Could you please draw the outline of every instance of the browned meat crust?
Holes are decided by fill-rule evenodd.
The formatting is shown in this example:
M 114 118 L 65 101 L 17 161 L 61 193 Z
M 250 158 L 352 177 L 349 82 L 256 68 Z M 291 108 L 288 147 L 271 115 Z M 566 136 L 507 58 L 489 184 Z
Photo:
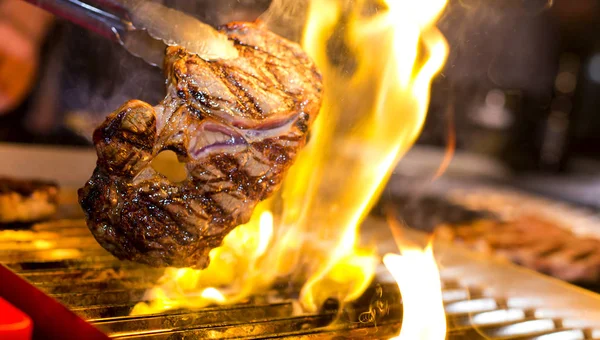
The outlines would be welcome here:
M 475 250 L 500 256 L 520 265 L 567 281 L 579 283 L 596 283 L 600 281 L 600 240 L 578 236 L 554 223 L 536 216 L 530 215 L 518 217 L 514 220 L 505 222 L 493 221 L 480 221 L 468 224 L 451 226 L 447 225 L 440 226 L 436 231 L 437 236 L 468 247 Z
M 245 23 L 232 23 L 220 29 L 234 42 L 241 56 L 237 59 L 208 62 L 177 47 L 168 48 L 165 63 L 167 82 L 167 97 L 156 107 L 140 101 L 129 101 L 110 115 L 93 135 L 98 156 L 97 167 L 91 178 L 79 192 L 79 200 L 87 216 L 88 226 L 100 244 L 120 259 L 127 259 L 155 266 L 167 266 L 205 268 L 209 262 L 208 252 L 221 244 L 223 238 L 236 226 L 248 221 L 256 204 L 270 195 L 281 183 L 286 170 L 291 166 L 300 148 L 305 144 L 307 133 L 320 108 L 322 87 L 320 75 L 312 62 L 299 46 L 253 24 Z M 173 150 L 186 165 L 188 176 L 183 182 L 173 183 L 150 167 L 151 160 L 162 150 Z
M 53 182 L 33 179 L 29 180 L 16 179 L 4 177 L 0 177 L 0 223 L 30 222 L 37 221 L 50 217 L 56 212 L 58 204 L 58 185 Z

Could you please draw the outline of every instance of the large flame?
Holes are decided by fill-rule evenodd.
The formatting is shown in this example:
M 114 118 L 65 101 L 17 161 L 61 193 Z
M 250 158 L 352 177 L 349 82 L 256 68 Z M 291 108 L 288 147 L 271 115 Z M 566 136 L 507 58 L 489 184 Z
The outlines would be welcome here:
M 309 0 L 308 15 L 302 38 L 302 45 L 324 74 L 325 96 L 321 112 L 311 131 L 311 140 L 290 170 L 278 195 L 258 206 L 250 222 L 237 228 L 225 238 L 223 245 L 210 253 L 211 265 L 203 271 L 187 269 L 168 269 L 158 286 L 149 292 L 150 303 L 137 305 L 134 313 L 150 313 L 172 308 L 191 307 L 238 302 L 257 292 L 261 292 L 278 277 L 285 276 L 304 283 L 300 297 L 303 308 L 314 311 L 328 298 L 332 297 L 344 302 L 358 297 L 370 283 L 379 260 L 373 248 L 359 246 L 358 229 L 398 160 L 415 141 L 423 125 L 428 106 L 431 81 L 444 64 L 448 50 L 447 43 L 434 25 L 445 6 L 446 0 L 388 0 L 378 4 L 365 0 Z M 283 9 L 279 0 L 272 8 Z
M 428 106 L 431 80 L 444 64 L 448 51 L 447 42 L 434 25 L 445 6 L 445 0 L 387 0 L 384 4 L 387 8 L 381 11 L 376 8 L 373 15 L 365 15 L 373 4 L 363 1 L 315 0 L 310 3 L 309 17 L 303 41 L 304 48 L 314 59 L 324 75 L 326 94 L 316 135 L 322 145 L 313 149 L 311 160 L 317 160 L 318 173 L 313 173 L 318 184 L 307 205 L 305 218 L 318 232 L 317 238 L 324 240 L 339 240 L 333 251 L 327 248 L 324 262 L 319 265 L 302 290 L 301 299 L 304 306 L 314 310 L 334 290 L 345 292 L 346 296 L 336 296 L 343 300 L 357 297 L 372 277 L 375 263 L 368 261 L 369 254 L 357 249 L 358 227 L 373 203 L 397 161 L 414 142 L 422 127 Z M 350 60 L 329 58 L 328 49 L 337 38 L 349 52 Z M 348 263 L 360 264 L 354 271 L 346 268 Z M 336 275 L 343 266 L 343 276 Z M 348 64 L 355 67 L 350 72 Z M 331 277 L 336 277 L 332 286 Z M 349 286 L 355 289 L 342 289 Z

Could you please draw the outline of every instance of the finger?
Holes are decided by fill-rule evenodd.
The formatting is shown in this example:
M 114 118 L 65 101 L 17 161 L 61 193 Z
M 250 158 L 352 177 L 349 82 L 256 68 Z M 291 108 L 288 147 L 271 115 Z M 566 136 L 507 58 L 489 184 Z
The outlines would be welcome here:
M 20 104 L 27 94 L 33 83 L 35 75 L 35 61 L 31 60 L 24 60 L 19 58 L 15 58 L 11 56 L 4 56 L 0 61 L 0 111 L 5 111 L 13 109 L 19 104 Z
M 8 110 L 13 109 L 20 103 L 27 94 L 33 82 L 38 61 L 37 49 L 32 41 L 14 30 L 4 22 L 0 22 L 0 37 L 2 37 L 0 44 L 0 112 L 4 112 Z
M 29 58 L 36 53 L 37 47 L 34 41 L 30 38 L 18 31 L 8 22 L 0 20 L 0 53 L 3 55 L 8 54 L 18 58 Z
M 48 27 L 52 20 L 52 15 L 42 9 L 20 0 L 5 0 L 0 2 L 0 13 L 3 20 L 10 23 L 17 31 L 26 36 L 31 40 L 38 42 L 42 40 Z
M 4 98 L 0 102 L 0 110 L 10 110 L 15 108 L 24 98 L 28 93 L 33 83 L 35 74 L 35 62 L 32 60 L 25 60 L 9 56 L 4 58 L 0 62 L 0 98 Z
M 1 115 L 9 111 L 13 104 L 13 103 L 9 97 L 5 95 L 1 94 L 0 95 L 0 115 Z

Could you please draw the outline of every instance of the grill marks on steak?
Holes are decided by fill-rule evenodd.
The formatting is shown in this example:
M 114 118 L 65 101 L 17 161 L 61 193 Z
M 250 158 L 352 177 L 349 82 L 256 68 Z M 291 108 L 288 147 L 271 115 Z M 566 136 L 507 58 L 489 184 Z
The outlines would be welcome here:
M 270 195 L 281 183 L 286 170 L 292 165 L 298 151 L 305 144 L 308 131 L 320 108 L 322 87 L 321 78 L 314 65 L 299 46 L 253 24 L 233 23 L 220 29 L 235 43 L 241 57 L 234 59 L 208 62 L 177 47 L 168 47 L 165 62 L 168 94 L 156 108 L 137 100 L 130 101 L 108 116 L 106 120 L 93 134 L 98 156 L 97 166 L 91 178 L 79 192 L 80 203 L 86 213 L 89 228 L 102 246 L 118 257 L 157 266 L 205 268 L 209 262 L 208 252 L 221 244 L 223 238 L 236 226 L 248 221 L 256 204 Z M 149 162 L 163 150 L 173 150 L 186 165 L 188 176 L 183 182 L 174 183 L 152 169 Z

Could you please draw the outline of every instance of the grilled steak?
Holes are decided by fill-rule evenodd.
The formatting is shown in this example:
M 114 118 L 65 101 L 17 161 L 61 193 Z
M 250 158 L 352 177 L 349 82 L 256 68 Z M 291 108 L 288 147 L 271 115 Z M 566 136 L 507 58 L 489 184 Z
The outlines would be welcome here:
M 33 179 L 29 180 L 15 179 L 4 177 L 0 177 L 0 223 L 31 222 L 41 220 L 50 217 L 57 211 L 58 199 L 58 185 L 52 182 Z
M 97 166 L 91 178 L 79 192 L 79 200 L 86 214 L 88 226 L 100 244 L 117 257 L 157 266 L 205 268 L 209 263 L 209 251 L 221 244 L 223 238 L 235 227 L 248 221 L 256 204 L 266 198 L 278 188 L 286 171 L 293 163 L 297 153 L 305 143 L 308 131 L 320 108 L 322 86 L 321 77 L 314 65 L 300 47 L 254 24 L 246 23 L 231 23 L 219 29 L 235 43 L 241 57 L 232 60 L 206 61 L 178 47 L 168 47 L 164 66 L 167 82 L 167 96 L 155 107 L 137 100 L 130 101 L 108 116 L 104 123 L 95 130 L 93 137 L 98 157 Z M 154 157 L 163 150 L 173 150 L 187 167 L 187 178 L 180 182 L 172 182 L 149 166 Z
M 535 215 L 522 215 L 505 222 L 486 220 L 457 225 L 444 225 L 437 227 L 436 236 L 468 247 L 474 250 L 493 254 L 529 268 L 558 278 L 567 281 L 578 283 L 597 283 L 600 279 L 600 240 L 589 237 L 579 236 L 551 221 Z

